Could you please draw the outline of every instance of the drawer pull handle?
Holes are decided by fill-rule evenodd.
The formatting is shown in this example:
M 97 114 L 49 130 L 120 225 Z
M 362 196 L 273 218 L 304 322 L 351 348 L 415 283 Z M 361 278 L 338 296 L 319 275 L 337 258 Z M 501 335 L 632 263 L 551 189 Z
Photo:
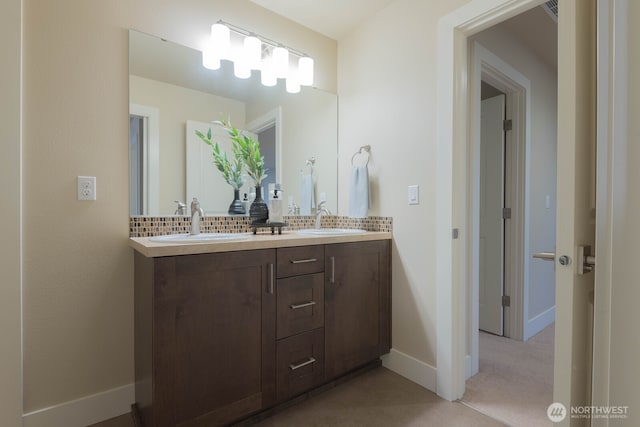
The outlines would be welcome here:
M 269 294 L 273 294 L 274 292 L 274 265 L 275 264 L 271 263 L 269 265 L 269 291 L 268 289 Z
M 316 359 L 312 357 L 309 357 L 308 360 L 297 365 L 291 364 L 289 366 L 290 370 L 292 370 L 293 371 L 308 365 L 312 364 L 316 362 Z
M 317 262 L 317 259 L 315 258 L 311 258 L 307 259 L 295 260 L 290 260 L 290 263 L 293 264 L 301 264 L 306 263 Z
M 294 305 L 295 304 L 290 305 L 290 308 L 294 310 L 303 308 L 315 305 L 316 303 L 315 301 L 311 301 L 306 303 Z
M 330 258 L 331 266 L 330 284 L 335 284 L 335 258 L 336 257 L 332 256 Z

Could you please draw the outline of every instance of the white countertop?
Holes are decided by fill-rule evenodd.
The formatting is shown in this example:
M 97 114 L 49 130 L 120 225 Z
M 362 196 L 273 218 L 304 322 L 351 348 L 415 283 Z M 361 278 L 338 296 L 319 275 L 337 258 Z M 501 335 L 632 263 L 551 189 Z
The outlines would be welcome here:
M 294 231 L 287 231 L 279 235 L 263 234 L 253 235 L 249 240 L 236 240 L 194 243 L 171 243 L 150 241 L 148 237 L 129 238 L 129 246 L 147 257 L 157 257 L 238 251 L 314 245 L 342 243 L 392 239 L 392 232 L 367 232 L 360 234 L 313 236 L 299 234 Z

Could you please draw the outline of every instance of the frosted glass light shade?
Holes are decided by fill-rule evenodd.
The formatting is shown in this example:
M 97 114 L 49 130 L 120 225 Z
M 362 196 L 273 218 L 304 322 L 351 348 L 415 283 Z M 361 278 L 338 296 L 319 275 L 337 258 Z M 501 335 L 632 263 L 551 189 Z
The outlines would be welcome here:
M 270 58 L 263 63 L 261 71 L 261 84 L 265 86 L 270 87 L 277 85 L 277 79 Z
M 314 60 L 309 57 L 301 57 L 298 62 L 299 83 L 306 86 L 310 86 L 313 84 L 314 76 Z
M 286 80 L 286 90 L 287 92 L 292 94 L 299 93 L 301 89 L 299 80 L 297 76 L 295 75 L 289 75 Z
M 227 58 L 229 53 L 230 47 L 230 31 L 228 27 L 220 23 L 212 24 L 211 31 L 211 40 L 214 50 L 219 58 Z
M 236 60 L 234 63 L 234 75 L 238 78 L 242 79 L 246 79 L 250 77 L 251 75 L 251 70 L 244 60 Z
M 221 65 L 220 57 L 216 53 L 214 48 L 210 42 L 202 52 L 202 63 L 204 67 L 208 69 L 215 70 L 219 69 Z
M 257 37 L 251 36 L 247 36 L 244 40 L 244 50 L 243 52 L 244 60 L 248 67 L 252 69 L 259 69 L 261 65 L 262 53 L 262 42 Z
M 273 49 L 272 55 L 274 71 L 277 78 L 286 78 L 288 74 L 289 68 L 289 51 L 285 48 L 281 47 L 277 47 Z

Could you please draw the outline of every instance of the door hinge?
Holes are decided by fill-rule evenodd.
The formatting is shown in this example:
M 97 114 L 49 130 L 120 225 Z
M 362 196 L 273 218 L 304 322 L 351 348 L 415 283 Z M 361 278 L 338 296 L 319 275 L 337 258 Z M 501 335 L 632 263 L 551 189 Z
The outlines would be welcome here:
M 510 296 L 504 295 L 502 297 L 502 306 L 505 307 L 510 307 Z
M 452 231 L 452 239 L 458 239 L 459 237 L 459 230 L 458 228 L 454 228 Z
M 512 211 L 511 213 L 511 208 L 503 208 L 502 213 L 502 218 L 505 219 L 511 219 Z
M 512 130 L 512 125 L 513 127 L 512 120 L 510 119 L 506 119 L 508 120 L 503 120 L 503 130 L 506 131 Z

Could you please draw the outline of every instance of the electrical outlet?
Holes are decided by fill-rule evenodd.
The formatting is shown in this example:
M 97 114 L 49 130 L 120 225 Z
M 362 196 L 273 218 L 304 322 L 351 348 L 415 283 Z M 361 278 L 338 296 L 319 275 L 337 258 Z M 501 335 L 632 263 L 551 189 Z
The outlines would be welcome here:
M 83 201 L 87 201 L 96 200 L 96 177 L 84 176 L 77 176 L 77 199 Z

